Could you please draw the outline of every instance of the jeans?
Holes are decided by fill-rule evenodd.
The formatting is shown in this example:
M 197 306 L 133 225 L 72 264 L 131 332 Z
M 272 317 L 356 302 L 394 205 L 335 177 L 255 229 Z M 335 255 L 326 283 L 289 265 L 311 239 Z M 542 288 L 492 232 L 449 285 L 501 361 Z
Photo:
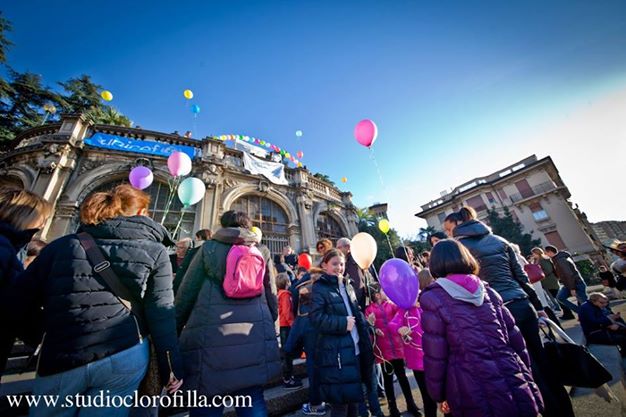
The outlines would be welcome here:
M 570 290 L 565 287 L 561 287 L 558 292 L 556 297 L 559 302 L 566 306 L 574 312 L 578 313 L 578 306 L 570 301 L 568 299 L 570 295 Z M 579 304 L 581 304 L 587 301 L 586 284 L 581 280 L 576 281 L 576 297 Z
M 85 417 L 127 417 L 131 408 L 121 407 L 97 408 L 102 401 L 100 393 L 112 400 L 112 396 L 130 396 L 137 389 L 146 372 L 149 358 L 149 343 L 140 343 L 130 348 L 96 361 L 71 370 L 48 376 L 38 377 L 34 380 L 33 395 L 59 395 L 61 403 L 66 398 L 74 397 L 72 407 L 46 407 L 43 401 L 37 406 L 30 408 L 29 417 L 72 417 L 76 416 Z M 88 407 L 78 407 L 76 394 L 84 395 L 83 401 Z
M 311 323 L 308 316 L 298 316 L 295 321 L 291 329 L 284 349 L 292 355 L 297 355 L 302 347 L 306 354 L 306 364 L 307 374 L 309 381 L 309 402 L 312 406 L 316 406 L 322 404 L 319 384 L 315 369 L 315 353 L 317 341 L 317 332 Z
M 252 407 L 244 407 L 234 408 L 238 417 L 267 417 L 268 413 L 263 393 L 263 389 L 260 385 L 256 387 L 248 388 L 231 393 L 230 395 L 235 396 L 243 395 L 244 396 L 250 396 L 252 401 L 251 402 Z M 220 417 L 223 415 L 224 407 L 206 407 L 190 408 L 189 413 L 189 417 Z
M 396 375 L 400 386 L 406 401 L 407 407 L 409 411 L 417 408 L 413 400 L 410 384 L 406 375 L 405 364 L 403 359 L 392 359 L 394 360 L 383 362 L 383 376 L 384 386 L 390 410 L 397 408 L 396 403 L 396 399 L 394 389 L 393 375 Z
M 365 390 L 365 397 L 369 406 L 369 410 L 373 416 L 379 416 L 383 414 L 378 397 L 378 379 L 376 371 L 376 365 L 374 365 L 372 376 L 368 382 L 364 384 Z M 368 415 L 368 409 L 365 401 L 359 402 L 358 409 L 359 415 L 364 416 Z
M 340 404 L 333 403 L 331 406 L 331 417 L 357 417 L 357 409 L 358 407 L 356 403 Z
M 559 380 L 555 370 L 548 360 L 539 333 L 538 318 L 535 310 L 527 298 L 510 302 L 506 306 L 513 316 L 518 327 L 525 341 L 527 350 L 531 360 L 531 369 L 533 378 L 539 389 L 543 397 L 545 409 L 542 416 L 547 417 L 574 417 L 574 413 L 569 395 Z

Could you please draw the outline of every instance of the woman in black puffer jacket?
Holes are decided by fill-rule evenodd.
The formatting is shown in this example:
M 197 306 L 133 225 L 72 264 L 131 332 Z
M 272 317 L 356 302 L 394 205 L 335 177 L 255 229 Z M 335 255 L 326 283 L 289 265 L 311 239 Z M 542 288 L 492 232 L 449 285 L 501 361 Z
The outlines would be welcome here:
M 313 284 L 310 317 L 312 323 L 318 332 L 317 346 L 315 356 L 315 371 L 319 381 L 322 400 L 331 402 L 332 417 L 356 415 L 358 403 L 363 400 L 362 384 L 370 380 L 374 362 L 373 351 L 365 320 L 358 307 L 354 290 L 349 282 L 345 282 L 343 275 L 346 261 L 342 253 L 332 248 L 323 257 L 321 266 L 325 273 Z
M 21 329 L 16 324 L 13 311 L 8 308 L 11 297 L 7 290 L 15 280 L 23 271 L 23 256 L 27 245 L 33 236 L 45 223 L 51 212 L 51 205 L 42 198 L 31 192 L 17 188 L 1 187 L 0 192 L 0 326 L 0 376 L 4 370 L 6 362 L 14 343 L 15 337 Z M 36 345 L 39 340 L 37 328 L 28 335 L 20 333 L 20 337 L 31 336 L 33 340 L 25 340 Z
M 479 277 L 502 296 L 504 303 L 515 319 L 516 324 L 522 334 L 531 358 L 533 376 L 541 392 L 545 406 L 544 417 L 574 417 L 572 405 L 565 388 L 560 384 L 555 371 L 549 362 L 539 335 L 538 311 L 545 316 L 540 302 L 533 288 L 528 285 L 528 277 L 522 268 L 510 243 L 505 239 L 492 233 L 490 228 L 477 219 L 476 212 L 470 207 L 462 207 L 459 211 L 448 215 L 443 223 L 446 233 L 465 246 L 480 264 Z
M 149 347 L 145 336 L 150 335 L 155 347 L 162 384 L 172 393 L 182 385 L 182 365 L 177 341 L 171 266 L 164 243 L 172 244 L 167 231 L 161 226 L 146 216 L 150 199 L 148 195 L 127 185 L 120 185 L 111 192 L 93 194 L 81 207 L 81 226 L 79 232 L 85 232 L 91 235 L 119 280 L 142 304 L 138 309 L 144 317 L 137 320 L 109 289 L 102 278 L 95 273 L 84 249 L 76 234 L 64 236 L 50 243 L 32 263 L 13 289 L 14 309 L 20 313 L 44 308 L 44 334 L 33 394 L 56 394 L 60 395 L 95 394 L 101 389 L 111 395 L 127 396 L 136 390 L 147 370 L 149 355 Z M 111 408 L 106 415 L 117 416 L 128 416 L 129 409 Z M 46 410 L 37 410 L 39 415 L 47 415 Z

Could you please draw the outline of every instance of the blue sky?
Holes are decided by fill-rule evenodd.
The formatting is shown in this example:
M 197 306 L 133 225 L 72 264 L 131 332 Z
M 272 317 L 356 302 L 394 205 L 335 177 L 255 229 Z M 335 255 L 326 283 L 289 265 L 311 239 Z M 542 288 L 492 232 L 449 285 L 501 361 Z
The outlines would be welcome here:
M 312 172 L 324 172 L 352 194 L 359 207 L 381 201 L 390 202 L 390 221 L 404 236 L 414 235 L 423 224 L 413 217 L 419 206 L 435 198 L 440 191 L 500 168 L 534 153 L 541 157 L 551 154 L 576 200 L 593 221 L 623 218 L 623 205 L 607 195 L 622 184 L 609 179 L 619 177 L 624 153 L 626 109 L 626 2 L 528 1 L 513 2 L 491 1 L 248 1 L 106 2 L 36 1 L 8 2 L 1 8 L 14 25 L 9 61 L 13 68 L 41 73 L 49 85 L 86 72 L 115 95 L 112 103 L 142 127 L 166 132 L 194 130 L 194 137 L 234 133 L 260 137 L 294 152 L 303 150 L 305 163 Z M 379 137 L 373 148 L 385 182 L 382 188 L 366 149 L 358 145 L 352 135 L 355 123 L 369 117 L 378 123 Z M 202 111 L 195 123 L 181 91 L 191 88 Z M 602 164 L 599 170 L 580 169 L 591 164 Z M 294 134 L 299 128 L 305 133 L 299 140 Z M 344 185 L 339 181 L 344 175 L 349 181 Z

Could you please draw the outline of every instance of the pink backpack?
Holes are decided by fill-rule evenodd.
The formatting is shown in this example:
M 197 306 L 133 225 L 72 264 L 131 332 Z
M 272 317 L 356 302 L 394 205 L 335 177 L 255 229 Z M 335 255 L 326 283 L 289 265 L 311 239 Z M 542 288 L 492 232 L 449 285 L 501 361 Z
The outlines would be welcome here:
M 223 287 L 226 296 L 230 298 L 241 299 L 257 297 L 262 293 L 265 270 L 265 262 L 261 253 L 257 247 L 253 246 L 237 245 L 233 245 L 229 251 L 226 260 L 226 273 L 224 278 Z

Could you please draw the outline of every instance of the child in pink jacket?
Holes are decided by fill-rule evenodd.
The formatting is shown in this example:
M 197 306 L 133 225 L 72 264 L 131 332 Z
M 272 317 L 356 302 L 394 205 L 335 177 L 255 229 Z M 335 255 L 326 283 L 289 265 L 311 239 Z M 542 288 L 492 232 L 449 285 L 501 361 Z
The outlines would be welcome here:
M 407 404 L 407 411 L 414 416 L 420 416 L 421 414 L 413 399 L 409 382 L 406 376 L 404 360 L 404 345 L 399 333 L 390 326 L 392 320 L 398 311 L 398 307 L 389 301 L 385 295 L 380 291 L 380 287 L 376 285 L 371 288 L 371 296 L 373 301 L 366 309 L 365 314 L 370 324 L 375 327 L 374 348 L 374 353 L 377 363 L 382 363 L 384 386 L 387 398 L 390 417 L 397 417 L 401 415 L 397 407 L 394 389 L 393 376 L 394 372 L 397 377 Z
M 399 309 L 394 318 L 389 325 L 390 329 L 398 334 L 402 337 L 406 366 L 412 370 L 420 390 L 424 405 L 425 417 L 436 417 L 437 413 L 437 403 L 429 396 L 426 386 L 424 372 L 424 353 L 422 347 L 422 334 L 421 319 L 422 311 L 416 301 L 416 305 L 407 310 Z

